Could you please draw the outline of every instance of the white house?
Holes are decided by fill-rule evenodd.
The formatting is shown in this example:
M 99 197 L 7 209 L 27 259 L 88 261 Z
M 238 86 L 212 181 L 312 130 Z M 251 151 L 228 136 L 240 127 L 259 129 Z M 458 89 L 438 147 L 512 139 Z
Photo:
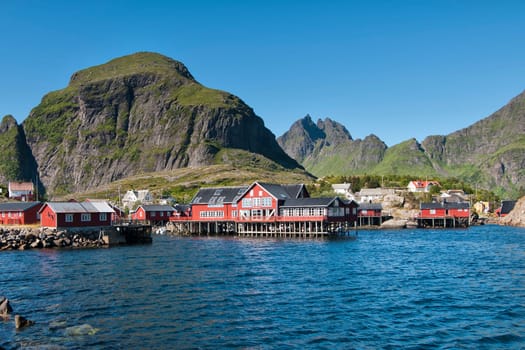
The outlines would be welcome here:
M 411 181 L 410 181 L 407 187 L 408 191 L 411 192 L 429 192 L 431 187 L 434 186 L 440 186 L 439 182 L 435 181 L 415 180 Z
M 9 198 L 21 201 L 34 201 L 34 186 L 32 182 L 8 182 L 8 190 Z
M 354 200 L 354 196 L 351 190 L 351 184 L 349 183 L 344 183 L 342 184 L 332 184 L 332 188 L 335 193 L 344 196 L 348 199 Z
M 139 191 L 132 190 L 128 190 L 122 199 L 122 204 L 123 208 L 127 208 L 131 209 L 137 204 L 152 204 L 153 198 L 149 190 L 137 190 Z

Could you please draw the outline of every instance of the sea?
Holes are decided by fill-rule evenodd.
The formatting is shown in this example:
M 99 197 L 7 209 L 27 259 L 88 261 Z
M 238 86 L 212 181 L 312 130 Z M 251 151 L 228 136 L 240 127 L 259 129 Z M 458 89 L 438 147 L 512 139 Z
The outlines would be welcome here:
M 152 245 L 125 246 L 104 249 L 0 251 L 0 294 L 9 299 L 14 311 L 36 324 L 16 331 L 13 318 L 0 322 L 0 348 L 7 349 L 449 349 L 525 349 L 525 229 L 490 225 L 460 229 L 418 229 L 357 231 L 357 237 L 328 240 L 154 236 Z

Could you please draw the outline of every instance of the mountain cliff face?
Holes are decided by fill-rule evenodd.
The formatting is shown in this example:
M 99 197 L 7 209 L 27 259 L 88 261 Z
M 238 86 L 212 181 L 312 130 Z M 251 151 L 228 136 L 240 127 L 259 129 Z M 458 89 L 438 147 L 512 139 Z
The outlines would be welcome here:
M 0 182 L 5 183 L 10 181 L 23 180 L 33 181 L 36 173 L 36 163 L 27 144 L 24 132 L 21 126 L 18 125 L 14 117 L 10 115 L 6 115 L 0 124 L 0 153 Z
M 105 64 L 74 73 L 67 88 L 47 94 L 38 106 L 33 109 L 23 125 L 28 144 L 36 160 L 40 177 L 50 192 L 57 194 L 83 190 L 129 176 L 147 172 L 214 164 L 221 161 L 222 150 L 237 149 L 261 155 L 275 162 L 281 167 L 290 169 L 300 167 L 297 162 L 284 153 L 277 143 L 274 136 L 264 125 L 263 120 L 254 114 L 253 110 L 237 97 L 225 92 L 204 87 L 195 80 L 183 64 L 164 56 L 153 53 L 139 53 L 112 60 Z
M 363 139 L 354 140 L 346 128 L 342 125 L 328 118 L 324 120 L 318 120 L 317 124 L 313 123 L 312 118 L 308 115 L 293 124 L 290 130 L 277 139 L 278 143 L 288 154 L 296 159 L 312 173 L 319 176 L 334 174 L 356 174 L 364 172 L 378 164 L 382 160 L 387 147 L 381 140 L 374 135 L 370 135 Z
M 318 176 L 332 175 L 373 174 L 383 175 L 390 174 L 411 175 L 415 177 L 430 176 L 457 177 L 479 187 L 494 190 L 502 195 L 515 196 L 525 190 L 525 91 L 494 114 L 466 128 L 447 135 L 428 136 L 420 145 L 414 138 L 388 148 L 380 139 L 372 135 L 362 140 L 353 140 L 344 127 L 340 125 L 336 128 L 346 132 L 334 133 L 329 139 L 324 122 L 320 121 L 315 125 L 308 116 L 293 124 L 289 131 L 277 140 L 287 153 L 299 161 L 309 171 Z M 330 125 L 339 125 L 335 121 L 328 120 Z

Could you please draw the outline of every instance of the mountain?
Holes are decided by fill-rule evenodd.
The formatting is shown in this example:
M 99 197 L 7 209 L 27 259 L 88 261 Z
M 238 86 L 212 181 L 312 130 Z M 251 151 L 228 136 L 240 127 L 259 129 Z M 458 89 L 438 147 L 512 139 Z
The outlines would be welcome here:
M 37 166 L 35 161 L 27 144 L 23 128 L 18 124 L 14 117 L 10 115 L 5 115 L 0 124 L 0 148 L 3 152 L 0 152 L 0 183 L 6 183 L 10 181 L 23 180 L 34 181 Z
M 437 176 L 442 177 L 457 177 L 477 187 L 492 190 L 502 195 L 514 197 L 525 190 L 525 92 L 523 92 L 498 111 L 468 127 L 447 135 L 428 136 L 420 143 L 414 138 L 388 148 L 380 139 L 371 134 L 363 140 L 354 140 L 342 125 L 329 119 L 319 120 L 315 125 L 310 116 L 306 116 L 292 125 L 289 131 L 278 138 L 278 142 L 287 153 L 299 161 L 308 171 L 317 176 L 336 175 L 376 174 L 381 175 L 393 174 L 410 175 L 417 177 Z M 333 134 L 326 130 L 339 130 Z
M 207 88 L 197 82 L 182 63 L 156 53 L 141 52 L 112 60 L 104 64 L 79 71 L 73 74 L 67 87 L 61 90 L 48 93 L 23 122 L 23 129 L 27 143 L 38 165 L 38 172 L 49 193 L 60 194 L 81 191 L 134 175 L 151 172 L 240 161 L 257 162 L 276 169 L 303 169 L 300 165 L 286 154 L 278 145 L 273 134 L 266 128 L 262 119 L 254 114 L 253 110 L 237 97 L 226 92 Z
M 373 134 L 361 139 L 354 140 L 349 132 L 343 125 L 328 118 L 314 123 L 309 115 L 308 115 L 294 123 L 288 131 L 277 139 L 278 143 L 289 155 L 297 160 L 309 171 L 318 176 L 333 174 L 355 174 L 367 172 L 381 161 L 387 148 L 386 144 Z

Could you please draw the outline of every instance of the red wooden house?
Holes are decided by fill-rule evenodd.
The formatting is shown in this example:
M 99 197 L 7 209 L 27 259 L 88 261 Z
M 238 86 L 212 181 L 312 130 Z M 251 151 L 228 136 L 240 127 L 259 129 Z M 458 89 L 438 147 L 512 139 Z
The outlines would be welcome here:
M 131 216 L 132 220 L 139 221 L 148 221 L 155 225 L 162 225 L 167 223 L 172 215 L 174 211 L 174 207 L 167 205 L 140 205 L 137 209 Z
M 77 202 L 46 202 L 40 211 L 41 223 L 41 227 L 60 228 L 83 228 L 106 227 L 111 226 L 111 220 L 114 210 L 105 202 L 86 202 L 81 203 Z
M 31 225 L 39 223 L 40 218 L 38 213 L 44 203 L 38 202 L 9 202 L 7 203 L 0 203 L 0 225 Z
M 446 227 L 467 226 L 469 225 L 470 211 L 470 204 L 467 202 L 435 202 L 431 203 L 420 203 L 420 212 L 417 218 L 418 224 L 419 226 L 428 227 L 428 226 L 435 227 Z
M 382 225 L 382 203 L 371 203 L 365 202 L 363 203 L 359 203 L 359 207 L 357 209 L 357 213 L 358 219 L 357 221 L 360 226 L 366 225 L 370 226 L 371 225 Z
M 280 185 L 254 182 L 251 186 L 212 188 L 200 189 L 191 202 L 191 215 L 184 217 L 179 216 L 170 218 L 173 222 L 182 221 L 186 222 L 186 230 L 195 233 L 205 232 L 214 233 L 235 232 L 241 234 L 281 234 L 285 233 L 296 234 L 324 234 L 345 228 L 356 221 L 357 215 L 357 203 L 343 201 L 337 197 L 329 198 L 310 198 L 306 188 L 303 184 L 295 185 Z

